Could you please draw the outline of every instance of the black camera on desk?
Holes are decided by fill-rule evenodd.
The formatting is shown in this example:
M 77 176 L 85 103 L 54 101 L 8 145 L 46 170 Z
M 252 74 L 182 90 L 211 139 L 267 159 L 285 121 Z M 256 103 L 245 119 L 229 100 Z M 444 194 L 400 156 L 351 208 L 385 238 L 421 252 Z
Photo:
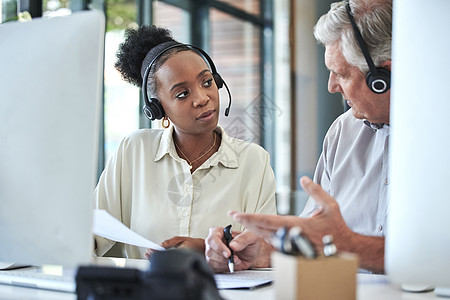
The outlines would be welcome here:
M 190 299 L 209 300 L 221 299 L 211 270 L 202 255 L 191 250 L 179 249 L 173 249 L 153 254 L 149 270 L 141 271 L 136 269 L 94 266 L 81 266 L 78 270 L 76 277 L 77 291 L 77 300 L 133 300 L 150 299 L 154 300 L 165 299 L 173 299 L 186 300 Z

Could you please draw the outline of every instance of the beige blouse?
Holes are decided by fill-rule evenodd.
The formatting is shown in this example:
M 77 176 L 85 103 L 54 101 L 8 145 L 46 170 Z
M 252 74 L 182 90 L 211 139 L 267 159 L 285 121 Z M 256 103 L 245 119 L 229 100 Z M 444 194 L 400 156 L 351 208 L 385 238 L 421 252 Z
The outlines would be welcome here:
M 104 209 L 134 231 L 158 244 L 174 236 L 183 236 L 206 238 L 210 227 L 232 225 L 232 230 L 244 230 L 242 226 L 227 216 L 227 211 L 232 210 L 251 213 L 276 214 L 275 197 L 275 180 L 268 153 L 258 145 L 229 137 L 220 126 L 215 129 L 222 137 L 220 149 L 191 174 L 188 163 L 177 155 L 173 140 L 173 126 L 166 129 L 143 129 L 135 132 L 123 140 L 102 174 L 95 190 L 96 208 Z M 146 249 L 128 245 L 123 245 L 124 257 L 133 258 L 143 258 Z M 97 245 L 96 255 L 102 256 L 113 246 L 114 242 L 95 236 Z

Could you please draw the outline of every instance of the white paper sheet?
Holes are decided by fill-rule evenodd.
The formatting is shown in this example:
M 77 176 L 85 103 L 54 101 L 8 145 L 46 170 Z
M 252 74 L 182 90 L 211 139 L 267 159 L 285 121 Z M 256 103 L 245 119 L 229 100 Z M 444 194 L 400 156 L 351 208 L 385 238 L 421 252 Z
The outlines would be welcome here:
M 21 268 L 29 265 L 17 264 L 18 263 L 1 262 L 0 262 L 0 270 L 8 270 L 10 269 Z
M 274 275 L 273 271 L 269 270 L 247 270 L 245 271 L 237 271 L 233 273 L 216 274 L 214 275 L 218 289 L 250 289 L 254 288 L 271 283 L 273 280 Z
M 111 240 L 140 247 L 151 248 L 151 249 L 163 251 L 165 248 L 145 238 L 133 231 L 127 227 L 104 210 L 95 209 L 93 216 L 93 233 Z

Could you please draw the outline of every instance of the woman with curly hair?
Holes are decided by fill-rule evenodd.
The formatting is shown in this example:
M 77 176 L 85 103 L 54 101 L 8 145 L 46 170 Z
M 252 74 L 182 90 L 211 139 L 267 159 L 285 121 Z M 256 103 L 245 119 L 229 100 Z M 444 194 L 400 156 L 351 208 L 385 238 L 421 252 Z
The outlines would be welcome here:
M 153 26 L 142 26 L 136 30 L 127 30 L 125 41 L 120 45 L 115 66 L 125 80 L 142 88 L 145 102 L 144 113 L 151 119 L 162 119 L 163 129 L 141 129 L 124 138 L 100 177 L 95 193 L 97 208 L 104 209 L 134 231 L 166 248 L 175 247 L 186 247 L 204 252 L 204 240 L 211 226 L 232 224 L 234 230 L 243 230 L 240 224 L 231 220 L 226 213 L 230 210 L 254 213 L 276 214 L 275 199 L 275 182 L 268 153 L 258 145 L 229 137 L 222 127 L 218 126 L 219 110 L 219 89 L 224 83 L 207 54 L 197 47 L 179 43 L 173 39 L 169 30 Z M 146 249 L 128 245 L 117 244 L 123 256 L 130 258 L 143 258 L 146 254 Z M 96 254 L 101 257 L 114 246 L 115 242 L 96 236 Z

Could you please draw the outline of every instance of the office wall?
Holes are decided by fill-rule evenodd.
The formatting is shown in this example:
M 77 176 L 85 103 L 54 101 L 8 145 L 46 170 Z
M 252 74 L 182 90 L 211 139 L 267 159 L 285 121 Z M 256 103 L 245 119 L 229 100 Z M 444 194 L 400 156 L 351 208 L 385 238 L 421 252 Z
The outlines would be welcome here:
M 331 3 L 336 1 L 326 0 L 311 1 L 307 0 L 294 0 L 295 18 L 294 35 L 295 39 L 295 72 L 294 76 L 296 123 L 296 174 L 297 180 L 304 175 L 312 176 L 314 171 L 317 160 L 321 151 L 323 139 L 329 127 L 335 118 L 344 111 L 343 103 L 339 95 L 330 94 L 327 89 L 328 73 L 324 63 L 324 47 L 317 44 L 313 34 L 313 28 L 319 17 L 328 11 Z M 297 183 L 297 188 L 301 187 Z

